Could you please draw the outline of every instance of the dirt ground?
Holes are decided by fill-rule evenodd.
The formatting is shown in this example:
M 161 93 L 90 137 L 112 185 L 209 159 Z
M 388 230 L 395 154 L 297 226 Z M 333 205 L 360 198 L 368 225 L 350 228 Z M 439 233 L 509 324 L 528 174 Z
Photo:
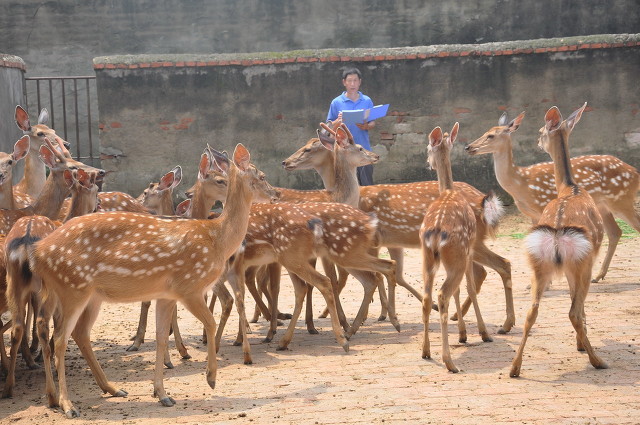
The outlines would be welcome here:
M 165 370 L 165 388 L 178 403 L 172 408 L 162 407 L 152 395 L 153 362 L 155 357 L 154 316 L 151 312 L 147 340 L 138 353 L 125 351 L 137 325 L 138 305 L 104 305 L 92 334 L 97 356 L 110 379 L 129 393 L 128 399 L 103 396 L 73 341 L 66 356 L 70 395 L 82 415 L 72 423 L 113 424 L 186 423 L 278 424 L 481 423 L 558 423 L 569 424 L 640 423 L 640 346 L 640 267 L 637 262 L 640 236 L 635 233 L 620 242 L 606 279 L 591 286 L 585 309 L 591 343 L 611 368 L 599 371 L 590 366 L 586 355 L 575 350 L 575 334 L 568 318 L 570 303 L 566 280 L 555 281 L 542 300 L 540 312 L 525 351 L 521 378 L 509 378 L 510 363 L 522 336 L 522 326 L 530 301 L 529 286 L 531 273 L 523 254 L 521 234 L 528 230 L 528 222 L 513 212 L 504 220 L 498 238 L 489 245 L 512 263 L 517 326 L 507 335 L 496 334 L 505 317 L 505 304 L 501 280 L 491 270 L 478 299 L 493 342 L 482 343 L 473 316 L 467 318 L 468 344 L 458 344 L 456 323 L 450 321 L 449 332 L 452 356 L 461 373 L 449 374 L 442 363 L 440 329 L 437 313 L 430 316 L 432 360 L 421 359 L 422 324 L 420 303 L 402 288 L 398 289 L 397 309 L 402 328 L 398 333 L 388 321 L 378 322 L 379 304 L 376 298 L 370 309 L 368 320 L 350 342 L 349 354 L 335 343 L 328 319 L 316 319 L 319 335 L 309 335 L 301 320 L 288 351 L 275 351 L 281 328 L 272 343 L 262 343 L 267 323 L 252 324 L 251 342 L 254 365 L 243 365 L 241 349 L 232 345 L 238 325 L 234 309 L 220 349 L 217 387 L 212 391 L 205 381 L 206 351 L 201 341 L 201 326 L 187 311 L 179 310 L 181 330 L 193 359 L 183 361 L 172 347 L 173 370 Z M 0 399 L 0 424 L 47 424 L 67 421 L 60 411 L 46 407 L 42 370 L 27 370 L 19 360 L 15 396 L 11 399 Z M 356 280 L 350 281 L 341 298 L 348 318 L 354 318 L 363 292 Z M 405 274 L 409 282 L 421 289 L 420 252 L 406 249 Z M 293 311 L 292 291 L 288 276 L 282 278 L 281 311 Z M 317 315 L 323 306 L 318 295 L 315 309 Z M 247 306 L 252 312 L 254 301 L 247 297 Z M 598 267 L 605 250 L 605 244 L 599 256 Z

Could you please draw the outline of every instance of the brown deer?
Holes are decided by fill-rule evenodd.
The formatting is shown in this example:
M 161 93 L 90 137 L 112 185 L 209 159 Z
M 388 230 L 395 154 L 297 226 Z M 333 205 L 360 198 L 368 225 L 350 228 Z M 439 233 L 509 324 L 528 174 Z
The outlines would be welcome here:
M 47 138 L 57 146 L 57 150 L 64 156 L 69 168 L 72 169 L 83 168 L 86 172 L 93 173 L 97 173 L 97 179 L 96 183 L 100 185 L 106 173 L 104 170 L 94 168 L 72 158 L 66 146 L 68 143 L 58 136 L 55 131 L 46 125 L 49 119 L 48 109 L 44 108 L 41 111 L 36 125 L 31 125 L 29 116 L 26 110 L 18 105 L 15 110 L 15 121 L 17 126 L 29 137 L 30 143 L 30 151 L 31 155 L 27 155 L 25 162 L 24 174 L 22 178 L 14 188 L 17 205 L 23 207 L 33 203 L 40 195 L 44 187 L 46 179 L 46 168 L 38 158 L 39 147 L 45 143 L 45 138 Z
M 381 184 L 360 187 L 360 196 L 359 207 L 362 211 L 375 213 L 379 220 L 379 229 L 382 236 L 381 245 L 387 247 L 392 259 L 396 261 L 396 282 L 406 288 L 421 301 L 422 295 L 403 279 L 403 248 L 420 248 L 418 233 L 426 209 L 430 203 L 438 197 L 438 182 L 429 181 L 401 184 Z M 501 277 L 504 285 L 507 317 L 498 332 L 507 333 L 515 323 L 515 312 L 513 302 L 511 272 L 510 262 L 489 250 L 484 242 L 487 236 L 491 235 L 501 213 L 501 208 L 496 198 L 491 198 L 489 203 L 482 192 L 463 182 L 454 182 L 454 187 L 461 190 L 473 207 L 479 220 L 477 229 L 478 235 L 474 252 L 474 273 L 477 291 L 479 291 L 486 273 L 480 265 L 485 265 L 495 270 Z M 332 175 L 326 164 L 331 164 L 328 151 L 304 146 L 303 151 L 318 158 L 307 163 L 319 164 L 316 169 L 325 181 L 329 181 L 327 177 Z M 487 206 L 494 205 L 495 214 L 487 219 L 482 219 L 482 215 L 490 208 L 483 208 L 483 203 Z M 294 162 L 285 160 L 285 169 L 293 169 Z M 463 313 L 467 310 L 471 303 L 469 298 L 463 305 Z M 345 280 L 339 279 L 339 288 L 343 287 Z M 379 319 L 385 320 L 385 307 Z M 388 294 L 391 303 L 392 294 Z
M 180 166 L 176 166 L 170 171 L 163 175 L 158 183 L 151 183 L 135 201 L 145 207 L 150 213 L 161 216 L 167 216 L 174 215 L 173 197 L 173 189 L 178 186 L 182 179 L 182 170 Z M 141 310 L 138 328 L 136 333 L 132 339 L 133 341 L 132 345 L 127 348 L 127 351 L 138 351 L 145 338 L 148 312 L 152 301 L 144 301 L 141 305 Z M 171 328 L 174 335 L 176 347 L 183 359 L 189 359 L 191 358 L 183 342 L 177 323 L 177 309 L 173 313 Z M 165 365 L 169 368 L 173 368 L 168 351 L 165 354 Z
M 12 344 L 7 378 L 3 392 L 3 397 L 11 397 L 15 383 L 15 370 L 18 347 L 20 346 L 23 357 L 30 368 L 36 368 L 23 335 L 25 328 L 25 305 L 30 298 L 35 296 L 37 300 L 36 305 L 40 304 L 38 292 L 41 286 L 40 278 L 24 271 L 28 269 L 27 259 L 22 250 L 23 244 L 46 236 L 63 223 L 54 221 L 46 217 L 37 215 L 23 217 L 17 220 L 6 237 L 3 244 L 2 269 L 6 268 L 7 282 L 6 294 L 12 317 Z M 96 178 L 96 173 L 87 174 L 81 169 L 72 171 L 67 169 L 60 171 L 52 167 L 51 175 L 61 173 L 64 180 L 71 188 L 72 200 L 72 205 L 65 222 L 74 217 L 94 212 L 98 204 Z M 42 147 L 43 155 L 54 155 L 48 148 Z M 45 186 L 41 197 L 47 197 L 48 186 Z M 53 158 L 46 160 L 49 164 Z M 42 342 L 46 345 L 46 338 Z
M 422 305 L 422 310 L 424 329 L 422 351 L 422 358 L 431 358 L 429 335 L 429 317 L 432 307 L 432 290 L 435 277 L 440 264 L 445 268 L 447 276 L 438 293 L 438 309 L 440 316 L 443 361 L 450 372 L 459 372 L 451 358 L 448 341 L 448 319 L 447 315 L 450 298 L 454 294 L 458 316 L 459 342 L 466 342 L 467 337 L 459 300 L 459 289 L 462 278 L 467 275 L 467 290 L 475 310 L 480 334 L 485 342 L 493 341 L 488 334 L 480 312 L 475 292 L 475 284 L 473 276 L 473 252 L 476 236 L 476 217 L 473 209 L 462 193 L 454 188 L 451 169 L 450 152 L 457 137 L 459 125 L 456 121 L 450 134 L 443 134 L 439 126 L 429 134 L 428 163 L 437 173 L 440 195 L 427 208 L 420 230 L 420 237 L 423 262 L 424 295 Z
M 12 171 L 14 166 L 22 159 L 26 157 L 29 151 L 29 136 L 24 136 L 14 144 L 14 149 L 11 155 L 0 151 L 0 209 L 16 209 L 16 203 L 14 199 L 14 195 L 12 177 Z
M 65 354 L 68 338 L 73 337 L 89 365 L 100 388 L 114 396 L 126 396 L 126 392 L 118 389 L 108 381 L 91 348 L 90 331 L 97 317 L 101 302 L 133 302 L 157 299 L 156 339 L 157 343 L 154 384 L 154 393 L 164 406 L 173 406 L 176 402 L 166 394 L 163 383 L 163 362 L 173 310 L 178 300 L 205 325 L 209 339 L 206 377 L 210 387 L 214 389 L 217 366 L 216 349 L 213 339 L 217 326 L 204 300 L 204 295 L 224 270 L 226 260 L 237 251 L 243 241 L 248 223 L 250 206 L 255 198 L 273 196 L 264 189 L 263 174 L 251 164 L 249 151 L 238 143 L 231 160 L 220 154 L 214 159 L 228 175 L 229 193 L 225 210 L 217 220 L 199 220 L 170 217 L 161 217 L 125 212 L 111 212 L 89 215 L 73 219 L 28 248 L 31 272 L 42 277 L 44 297 L 56 300 L 59 322 L 55 329 L 55 354 L 60 396 L 55 398 L 55 389 L 48 373 L 47 393 L 50 406 L 58 403 L 68 417 L 78 417 L 78 412 L 68 397 L 65 369 Z M 50 368 L 45 354 L 45 369 Z M 38 326 L 45 322 L 38 319 Z M 47 334 L 43 328 L 39 334 Z
M 604 278 L 606 274 L 622 232 L 616 222 L 614 216 L 620 217 L 640 232 L 640 215 L 634 210 L 634 202 L 640 186 L 640 174 L 636 169 L 617 158 L 609 155 L 588 155 L 571 158 L 574 179 L 580 182 L 581 187 L 591 195 L 602 217 L 609 242 L 606 254 L 600 270 L 592 282 L 597 282 Z M 513 198 L 516 205 L 521 212 L 531 218 L 534 224 L 538 222 L 546 205 L 557 196 L 556 186 L 553 177 L 553 163 L 549 162 L 520 167 L 514 165 L 511 136 L 519 127 L 526 113 L 522 113 L 509 123 L 506 113 L 501 116 L 498 126 L 492 128 L 465 148 L 470 155 L 493 154 L 495 174 L 499 183 Z
M 531 287 L 532 305 L 527 314 L 521 342 L 513 361 L 510 373 L 511 378 L 520 376 L 524 347 L 532 327 L 537 317 L 540 301 L 546 286 L 556 273 L 564 273 L 568 281 L 571 297 L 570 320 L 577 334 L 577 350 L 586 350 L 592 365 L 597 369 L 608 368 L 607 364 L 596 354 L 587 337 L 584 307 L 585 300 L 589 290 L 593 264 L 603 238 L 603 221 L 592 197 L 576 182 L 569 157 L 568 138 L 574 127 L 580 119 L 586 106 L 586 101 L 583 106 L 574 112 L 564 122 L 558 108 L 554 106 L 547 111 L 538 144 L 550 155 L 554 165 L 554 173 L 558 197 L 547 204 L 542 213 L 538 223 L 527 237 L 525 243 L 527 255 L 534 274 Z

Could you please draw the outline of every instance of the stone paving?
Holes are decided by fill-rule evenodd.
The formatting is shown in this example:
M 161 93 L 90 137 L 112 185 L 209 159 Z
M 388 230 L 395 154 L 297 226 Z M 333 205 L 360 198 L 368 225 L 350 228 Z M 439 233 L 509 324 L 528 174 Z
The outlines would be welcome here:
M 520 341 L 525 314 L 530 304 L 529 286 L 530 272 L 522 251 L 520 239 L 505 235 L 490 243 L 494 250 L 512 261 L 517 324 L 507 336 L 496 333 L 505 316 L 502 285 L 497 273 L 490 271 L 478 300 L 494 342 L 482 343 L 473 316 L 467 316 L 468 344 L 457 343 L 457 327 L 452 321 L 448 327 L 453 360 L 462 373 L 448 373 L 441 360 L 441 341 L 437 314 L 431 314 L 430 330 L 433 360 L 421 359 L 422 324 L 420 303 L 402 288 L 398 288 L 398 311 L 402 329 L 398 334 L 388 321 L 378 322 L 379 304 L 376 298 L 370 309 L 368 320 L 350 342 L 350 353 L 346 353 L 335 343 L 328 319 L 316 319 L 319 335 L 309 335 L 301 320 L 288 351 L 276 351 L 280 328 L 273 343 L 261 343 L 266 330 L 264 321 L 252 325 L 251 341 L 254 365 L 242 365 L 241 348 L 232 346 L 237 326 L 235 311 L 228 324 L 220 351 L 216 390 L 211 390 L 205 381 L 206 352 L 201 342 L 201 327 L 190 314 L 180 309 L 180 325 L 193 359 L 182 361 L 172 347 L 174 369 L 165 371 L 165 387 L 178 403 L 172 408 L 163 408 L 152 396 L 153 361 L 155 356 L 153 313 L 150 317 L 148 338 L 139 353 L 125 352 L 137 323 L 138 305 L 105 305 L 92 334 L 98 358 L 110 379 L 129 392 L 127 400 L 103 396 L 73 342 L 67 355 L 70 394 L 82 415 L 72 423 L 108 424 L 184 423 L 251 424 L 432 424 L 520 423 L 603 424 L 640 423 L 640 349 L 640 268 L 637 261 L 640 237 L 622 239 L 605 281 L 593 284 L 585 306 L 590 342 L 611 368 L 595 371 L 585 354 L 575 350 L 575 334 L 568 318 L 570 302 L 565 279 L 556 280 L 543 298 L 538 318 L 525 349 L 521 378 L 509 378 L 510 363 Z M 61 412 L 45 407 L 42 371 L 29 371 L 19 362 L 16 393 L 12 400 L 0 400 L 0 424 L 41 424 L 66 421 Z M 342 298 L 347 317 L 354 318 L 362 293 L 360 284 L 350 280 Z M 421 287 L 420 251 L 407 250 L 406 278 L 417 287 Z M 287 275 L 283 277 L 281 311 L 292 311 L 292 293 Z M 324 307 L 318 294 L 315 309 L 317 314 Z M 248 308 L 253 309 L 253 301 L 247 298 Z

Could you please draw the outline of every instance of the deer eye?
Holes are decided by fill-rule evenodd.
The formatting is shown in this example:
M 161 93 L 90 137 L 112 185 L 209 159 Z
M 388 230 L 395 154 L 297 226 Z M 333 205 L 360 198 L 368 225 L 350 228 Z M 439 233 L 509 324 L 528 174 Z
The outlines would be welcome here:
M 495 136 L 491 134 L 486 137 L 489 139 L 493 139 L 494 137 Z
M 68 166 L 69 170 L 76 170 L 79 168 L 76 166 L 69 166 L 69 168 Z
M 262 175 L 258 178 L 262 181 L 266 180 L 265 179 L 265 176 L 263 175 Z
M 39 137 L 44 137 L 45 135 L 45 133 L 41 131 L 42 132 L 38 132 L 37 135 Z
M 8 165 L 12 165 L 13 164 L 13 160 L 9 160 L 7 163 Z
M 312 150 L 309 148 L 305 148 L 303 152 L 306 153 L 310 152 Z

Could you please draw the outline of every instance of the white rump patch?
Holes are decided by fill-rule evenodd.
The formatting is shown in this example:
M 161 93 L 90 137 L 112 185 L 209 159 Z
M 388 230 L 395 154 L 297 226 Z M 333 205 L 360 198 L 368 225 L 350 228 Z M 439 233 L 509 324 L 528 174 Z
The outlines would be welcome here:
M 591 243 L 584 234 L 578 231 L 571 229 L 555 232 L 549 229 L 537 229 L 527 236 L 525 243 L 528 252 L 540 262 L 555 263 L 574 263 L 582 261 L 592 250 Z
M 483 209 L 484 207 L 483 214 L 486 222 L 490 227 L 495 227 L 504 214 L 504 206 L 499 198 L 495 194 L 488 197 L 484 203 Z

